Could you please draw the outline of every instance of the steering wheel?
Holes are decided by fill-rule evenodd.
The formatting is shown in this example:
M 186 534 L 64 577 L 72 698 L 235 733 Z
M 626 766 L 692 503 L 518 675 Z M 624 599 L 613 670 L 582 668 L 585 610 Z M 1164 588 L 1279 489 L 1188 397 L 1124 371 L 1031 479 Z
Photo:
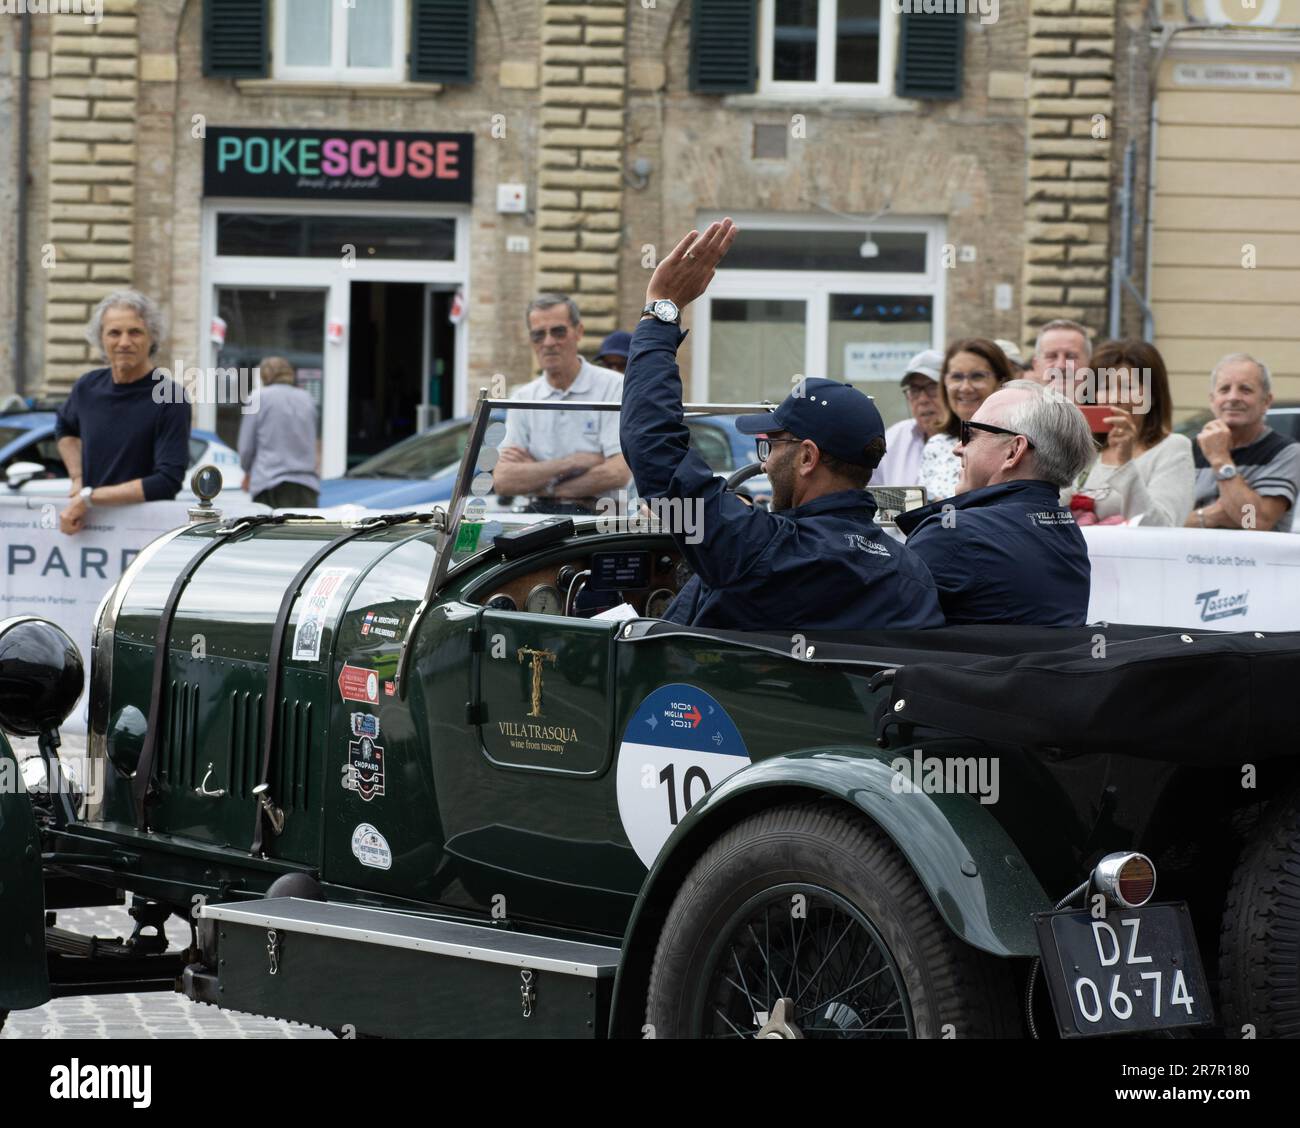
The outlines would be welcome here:
M 764 473 L 763 465 L 757 461 L 746 465 L 732 473 L 726 480 L 724 484 L 724 491 L 736 492 L 738 486 L 750 479 Z

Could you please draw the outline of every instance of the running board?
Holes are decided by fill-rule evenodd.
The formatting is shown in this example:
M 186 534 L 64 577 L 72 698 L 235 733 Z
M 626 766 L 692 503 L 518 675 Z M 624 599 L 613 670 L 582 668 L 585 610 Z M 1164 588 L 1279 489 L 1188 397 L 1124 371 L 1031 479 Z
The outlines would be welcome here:
M 216 975 L 194 966 L 186 971 L 186 991 L 194 997 L 231 1009 L 301 1021 L 346 1033 L 414 1037 L 604 1037 L 619 949 L 450 920 L 345 904 L 288 898 L 205 905 L 200 912 L 216 931 Z

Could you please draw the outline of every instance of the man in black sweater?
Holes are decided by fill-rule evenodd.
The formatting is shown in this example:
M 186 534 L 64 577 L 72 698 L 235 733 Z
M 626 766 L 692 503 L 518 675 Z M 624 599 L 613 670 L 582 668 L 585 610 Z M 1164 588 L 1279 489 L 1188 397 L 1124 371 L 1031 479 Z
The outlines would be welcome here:
M 134 291 L 118 291 L 105 297 L 93 312 L 86 336 L 101 348 L 111 367 L 93 370 L 80 377 L 57 415 L 56 436 L 58 449 L 71 478 L 71 502 L 61 514 L 60 527 L 65 534 L 80 532 L 92 507 L 174 499 L 181 486 L 188 463 L 190 410 L 182 389 L 166 378 L 149 378 L 156 372 L 152 363 L 162 333 L 160 312 L 150 299 Z

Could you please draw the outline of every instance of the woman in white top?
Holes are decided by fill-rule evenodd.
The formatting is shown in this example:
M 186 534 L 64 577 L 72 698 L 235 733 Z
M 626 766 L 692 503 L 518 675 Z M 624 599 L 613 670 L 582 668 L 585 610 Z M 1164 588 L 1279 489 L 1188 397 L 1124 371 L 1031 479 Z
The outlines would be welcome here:
M 1182 527 L 1194 504 L 1195 473 L 1191 441 L 1185 436 L 1172 432 L 1172 402 L 1166 368 L 1159 351 L 1146 342 L 1133 339 L 1105 342 L 1094 351 L 1090 363 L 1096 379 L 1097 402 L 1104 404 L 1111 430 L 1097 437 L 1104 442 L 1101 453 L 1071 493 L 1080 495 L 1073 505 L 1077 511 L 1087 498 L 1098 521 L 1119 517 L 1128 522 L 1140 516 L 1142 526 Z
M 945 354 L 940 383 L 940 401 L 948 419 L 942 429 L 928 440 L 923 451 L 918 483 L 926 488 L 926 502 L 947 498 L 957 494 L 962 465 L 960 458 L 953 453 L 959 439 L 961 423 L 970 419 L 988 396 L 1012 378 L 1010 365 L 1004 353 L 993 341 L 981 338 L 965 338 L 952 343 Z

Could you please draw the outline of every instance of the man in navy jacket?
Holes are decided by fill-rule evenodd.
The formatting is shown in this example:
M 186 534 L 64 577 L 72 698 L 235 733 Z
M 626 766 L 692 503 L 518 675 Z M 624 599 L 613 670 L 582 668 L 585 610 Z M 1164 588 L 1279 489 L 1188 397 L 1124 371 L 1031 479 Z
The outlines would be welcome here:
M 1060 505 L 1060 489 L 1073 482 L 1096 455 L 1089 426 L 1076 406 L 1054 390 L 1027 380 L 1014 380 L 988 397 L 962 429 L 962 440 L 954 450 L 964 462 L 958 495 L 899 516 L 898 527 L 908 534 L 907 544 L 930 566 L 948 623 L 1002 623 L 1076 627 L 1086 622 L 1090 590 L 1090 566 L 1086 542 L 1069 509 Z
M 857 630 L 934 627 L 944 625 L 933 581 L 919 558 L 884 534 L 874 520 L 875 502 L 864 487 L 884 451 L 883 422 L 871 401 L 851 386 L 824 379 L 805 378 L 774 412 L 738 417 L 738 429 L 757 436 L 760 458 L 773 486 L 772 512 L 752 507 L 730 492 L 691 446 L 683 418 L 681 381 L 674 355 L 682 340 L 680 309 L 703 293 L 737 231 L 729 218 L 687 235 L 659 265 L 648 286 L 646 311 L 633 336 L 623 390 L 620 443 L 642 499 L 696 506 L 698 537 L 671 530 L 685 558 L 697 575 L 682 590 L 664 617 L 685 624 L 745 630 Z

